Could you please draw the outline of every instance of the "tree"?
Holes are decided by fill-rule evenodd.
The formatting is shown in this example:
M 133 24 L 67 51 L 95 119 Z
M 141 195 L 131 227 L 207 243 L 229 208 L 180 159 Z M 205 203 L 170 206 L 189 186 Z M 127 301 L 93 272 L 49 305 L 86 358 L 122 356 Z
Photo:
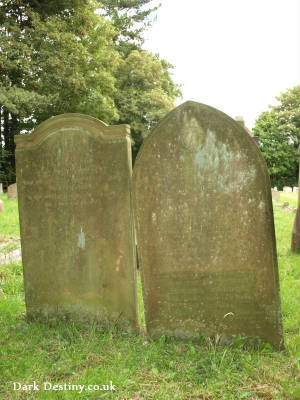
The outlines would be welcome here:
M 165 60 L 160 60 L 158 55 L 153 55 L 146 51 L 142 50 L 143 38 L 143 32 L 153 23 L 153 14 L 160 6 L 151 6 L 154 0 L 99 0 L 103 14 L 111 20 L 117 30 L 114 40 L 117 49 L 122 59 L 116 74 L 117 81 L 116 85 L 117 89 L 114 98 L 120 117 L 115 123 L 125 123 L 131 126 L 133 161 L 143 141 L 152 127 L 168 112 L 174 107 L 174 100 L 181 95 L 180 88 L 173 82 L 170 71 L 174 67 Z
M 116 83 L 117 89 L 115 97 L 115 103 L 119 112 L 119 123 L 126 123 L 131 125 L 133 158 L 134 160 L 144 138 L 146 137 L 150 129 L 168 112 L 174 107 L 174 100 L 181 95 L 180 89 L 172 80 L 170 74 L 169 69 L 173 68 L 172 65 L 145 51 L 141 51 L 133 50 L 125 60 L 121 60 L 117 71 L 118 79 Z
M 149 7 L 153 0 L 99 0 L 100 6 L 103 10 L 103 14 L 111 20 L 116 28 L 117 32 L 114 38 L 117 48 L 122 57 L 125 58 L 134 50 L 141 50 L 141 47 L 144 41 L 142 34 L 147 27 L 151 26 L 152 22 L 152 15 L 161 5 Z
M 276 186 L 280 188 L 284 186 L 297 186 L 298 178 L 299 158 L 298 154 L 299 138 L 300 116 L 300 87 L 296 86 L 281 93 L 276 99 L 281 103 L 276 106 L 272 106 L 270 111 L 263 112 L 256 121 L 253 129 L 254 133 L 258 138 L 260 148 L 267 164 L 272 186 Z
M 77 1 L 78 6 L 69 10 L 54 6 L 56 2 L 51 2 L 51 15 L 46 16 L 45 11 L 42 16 L 28 3 L 42 3 L 42 1 L 1 1 L 0 16 L 0 45 L 1 49 L 0 62 L 1 79 L 0 94 L 1 127 L 0 138 L 0 180 L 7 184 L 15 181 L 14 148 L 14 135 L 22 132 L 27 132 L 35 125 L 53 115 L 68 112 L 80 112 L 89 114 L 109 122 L 118 118 L 118 113 L 113 100 L 115 89 L 115 71 L 120 57 L 112 40 L 116 32 L 111 23 L 95 13 L 96 1 Z M 75 1 L 64 2 L 70 6 Z
M 297 150 L 299 141 L 300 117 L 300 86 L 296 86 L 283 92 L 276 98 L 281 103 L 273 108 L 277 116 L 277 121 L 279 129 L 286 134 L 286 136 L 291 144 L 293 143 Z
M 170 73 L 171 65 L 155 56 L 141 50 L 142 32 L 150 22 L 150 17 L 156 8 L 149 8 L 149 3 L 153 0 L 103 0 L 102 7 L 97 0 L 63 0 L 59 2 L 52 0 L 0 0 L 0 81 L 0 180 L 6 185 L 15 181 L 14 135 L 28 132 L 39 123 L 53 115 L 69 112 L 80 112 L 94 116 L 108 123 L 127 123 L 132 126 L 133 148 L 135 154 L 148 131 L 164 114 L 174 107 L 174 100 L 180 93 L 178 86 L 173 82 Z

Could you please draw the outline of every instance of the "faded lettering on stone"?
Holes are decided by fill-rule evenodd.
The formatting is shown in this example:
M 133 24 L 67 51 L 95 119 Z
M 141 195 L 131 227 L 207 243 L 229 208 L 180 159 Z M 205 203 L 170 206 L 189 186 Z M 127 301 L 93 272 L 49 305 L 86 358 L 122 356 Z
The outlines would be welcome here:
M 147 331 L 153 337 L 163 334 L 178 337 L 195 338 L 202 334 L 242 335 L 261 338 L 279 347 L 283 342 L 278 276 L 270 183 L 265 163 L 256 145 L 243 128 L 228 116 L 210 107 L 194 102 L 187 102 L 167 115 L 149 135 L 145 140 L 136 161 L 134 169 L 134 199 L 138 246 L 142 277 Z
M 115 126 L 109 127 L 94 118 L 78 114 L 66 114 L 51 118 L 39 126 L 32 134 L 16 136 L 16 154 L 19 197 L 19 206 L 26 304 L 28 316 L 44 315 L 49 317 L 66 316 L 82 319 L 95 319 L 105 324 L 111 323 L 124 326 L 129 329 L 135 329 L 137 322 L 135 254 L 131 200 L 131 160 L 129 130 L 128 126 Z

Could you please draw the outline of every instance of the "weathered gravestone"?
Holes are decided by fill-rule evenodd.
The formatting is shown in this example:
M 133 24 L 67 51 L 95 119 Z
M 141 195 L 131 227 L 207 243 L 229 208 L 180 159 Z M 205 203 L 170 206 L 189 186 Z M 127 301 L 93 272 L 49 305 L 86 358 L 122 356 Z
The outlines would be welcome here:
M 298 195 L 298 203 L 294 222 L 292 230 L 291 250 L 296 253 L 300 253 L 300 193 L 297 189 Z M 300 164 L 300 145 L 299 147 L 299 166 Z M 299 175 L 299 184 L 298 188 L 300 185 L 300 172 Z
M 3 185 L 4 184 L 0 183 L 0 194 L 3 194 Z
M 17 184 L 15 183 L 10 185 L 7 188 L 7 199 L 12 200 L 16 200 L 18 199 Z
M 290 193 L 288 192 L 292 192 L 292 188 L 290 187 L 284 186 L 283 188 L 283 192 Z
M 186 338 L 197 338 L 200 334 L 227 336 L 240 334 L 263 339 L 279 347 L 283 342 L 276 250 L 270 183 L 265 163 L 256 144 L 240 125 L 223 113 L 211 107 L 193 102 L 187 102 L 171 112 L 161 121 L 144 142 L 135 164 L 133 176 L 134 184 L 134 200 L 139 256 L 142 275 L 147 333 L 153 337 L 164 335 Z
M 294 252 L 299 253 L 300 253 L 300 206 L 298 205 L 296 212 L 296 213 L 292 230 L 291 250 Z M 298 199 L 298 204 L 300 204 L 300 202 Z
M 2 200 L 0 200 L 0 212 L 4 211 L 4 204 Z
M 102 122 L 94 118 L 78 114 L 67 114 L 50 118 L 29 135 L 16 136 L 16 155 L 19 197 L 19 207 L 27 316 L 68 317 L 85 320 L 96 319 L 106 326 L 113 323 L 129 330 L 137 328 L 137 319 L 135 253 L 131 199 L 131 158 L 128 126 L 107 126 Z
M 272 189 L 271 190 L 272 199 L 275 201 L 280 201 L 280 192 L 276 190 Z

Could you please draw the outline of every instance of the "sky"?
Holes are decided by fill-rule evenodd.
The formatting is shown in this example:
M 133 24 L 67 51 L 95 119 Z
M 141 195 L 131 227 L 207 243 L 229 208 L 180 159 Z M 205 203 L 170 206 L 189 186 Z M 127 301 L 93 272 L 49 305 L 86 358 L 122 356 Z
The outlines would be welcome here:
M 175 105 L 191 100 L 210 105 L 224 112 L 232 117 L 243 116 L 247 127 L 251 129 L 261 112 L 269 110 L 268 106 L 277 104 L 276 97 L 283 91 L 300 83 L 300 0 L 159 0 L 162 4 L 156 14 L 158 19 L 146 33 L 144 48 L 159 55 L 175 66 L 171 76 L 175 82 L 182 85 L 183 98 L 177 101 Z

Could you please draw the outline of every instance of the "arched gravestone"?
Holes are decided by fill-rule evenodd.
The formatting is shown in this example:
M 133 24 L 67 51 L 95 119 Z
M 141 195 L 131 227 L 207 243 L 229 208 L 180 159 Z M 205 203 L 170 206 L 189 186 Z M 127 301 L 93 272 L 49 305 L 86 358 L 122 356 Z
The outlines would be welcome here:
M 183 338 L 195 338 L 202 334 L 231 336 L 238 334 L 261 338 L 279 347 L 283 342 L 276 250 L 270 184 L 265 163 L 255 142 L 239 124 L 223 113 L 206 105 L 188 101 L 169 113 L 145 140 L 135 164 L 133 175 L 135 213 L 139 254 L 142 276 L 147 331 L 152 338 L 163 334 Z
M 61 316 L 82 319 L 95 319 L 106 325 L 113 323 L 129 330 L 135 329 L 137 325 L 137 316 L 134 233 L 131 201 L 131 152 L 128 126 L 107 126 L 102 122 L 94 118 L 78 114 L 66 114 L 50 118 L 29 135 L 15 136 L 22 252 L 27 315 L 31 317 L 40 316 L 54 317 Z

